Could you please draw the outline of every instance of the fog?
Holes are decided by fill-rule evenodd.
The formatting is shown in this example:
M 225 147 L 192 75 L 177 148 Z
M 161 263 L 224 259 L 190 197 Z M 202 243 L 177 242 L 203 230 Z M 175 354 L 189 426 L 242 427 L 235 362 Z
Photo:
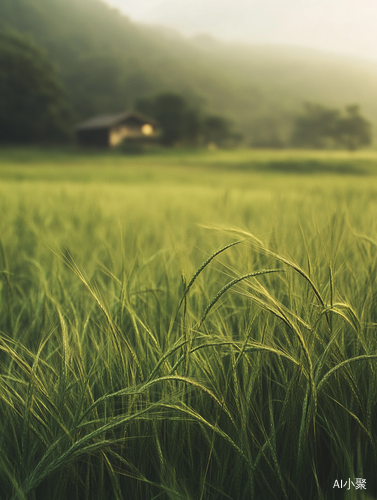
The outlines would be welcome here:
M 377 2 L 372 0 L 209 0 L 128 0 L 106 0 L 106 3 L 118 8 L 132 19 L 139 22 L 162 25 L 175 29 L 186 35 L 206 33 L 225 40 L 240 40 L 254 43 L 291 45 L 311 48 L 377 60 Z

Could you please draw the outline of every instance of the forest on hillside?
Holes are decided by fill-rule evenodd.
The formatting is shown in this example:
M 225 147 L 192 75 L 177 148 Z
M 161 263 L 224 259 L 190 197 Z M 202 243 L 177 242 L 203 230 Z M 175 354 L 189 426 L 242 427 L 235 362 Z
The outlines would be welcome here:
M 134 24 L 127 17 L 98 0 L 3 0 L 0 4 L 0 30 L 4 33 L 12 32 L 25 37 L 45 59 L 52 63 L 50 70 L 65 92 L 67 105 L 71 111 L 65 110 L 63 127 L 97 114 L 118 112 L 138 107 L 140 102 L 150 101 L 161 95 L 173 93 L 182 97 L 191 113 L 195 113 L 203 125 L 208 118 L 221 118 L 232 136 L 242 138 L 244 145 L 262 147 L 279 147 L 291 144 L 295 121 L 302 111 L 304 102 L 319 103 L 331 110 L 358 103 L 367 120 L 377 124 L 377 104 L 374 91 L 377 86 L 377 64 L 337 57 L 307 50 L 271 47 L 253 47 L 225 43 L 204 35 L 188 39 L 171 30 Z

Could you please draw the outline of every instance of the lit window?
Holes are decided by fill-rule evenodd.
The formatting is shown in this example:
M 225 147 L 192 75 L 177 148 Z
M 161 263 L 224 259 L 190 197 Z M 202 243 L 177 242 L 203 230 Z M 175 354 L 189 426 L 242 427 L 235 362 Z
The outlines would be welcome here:
M 152 135 L 154 130 L 153 131 L 153 127 L 149 124 L 144 124 L 141 128 L 141 130 L 143 134 L 149 136 L 147 135 Z

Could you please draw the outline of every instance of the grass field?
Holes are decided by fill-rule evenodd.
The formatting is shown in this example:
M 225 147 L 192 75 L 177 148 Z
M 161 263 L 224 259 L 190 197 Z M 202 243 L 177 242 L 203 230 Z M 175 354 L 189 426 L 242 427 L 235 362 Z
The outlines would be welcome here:
M 0 500 L 241 499 L 377 499 L 377 375 L 377 153 L 278 151 L 176 151 L 130 156 L 33 149 L 1 149 L 0 160 Z M 356 482 L 356 478 L 365 479 L 367 491 L 333 487 L 336 480 Z

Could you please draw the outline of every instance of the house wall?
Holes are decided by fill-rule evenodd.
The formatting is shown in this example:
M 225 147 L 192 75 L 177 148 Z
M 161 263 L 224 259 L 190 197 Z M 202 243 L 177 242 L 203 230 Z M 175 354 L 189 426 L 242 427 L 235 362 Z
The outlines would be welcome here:
M 153 141 L 158 138 L 158 129 L 153 125 L 144 122 L 139 119 L 129 118 L 123 122 L 110 128 L 104 126 L 101 128 L 94 127 L 90 128 L 80 128 L 76 129 L 77 142 L 82 146 L 87 147 L 97 147 L 104 148 L 116 146 L 126 139 L 127 139 L 145 142 Z
M 122 125 L 115 127 L 110 130 L 109 137 L 109 142 L 110 146 L 116 146 L 126 138 L 135 139 L 141 139 L 154 136 L 155 132 L 152 126 L 147 124 L 142 124 L 138 123 L 136 124 L 132 124 Z M 149 125 L 149 127 L 145 126 Z

